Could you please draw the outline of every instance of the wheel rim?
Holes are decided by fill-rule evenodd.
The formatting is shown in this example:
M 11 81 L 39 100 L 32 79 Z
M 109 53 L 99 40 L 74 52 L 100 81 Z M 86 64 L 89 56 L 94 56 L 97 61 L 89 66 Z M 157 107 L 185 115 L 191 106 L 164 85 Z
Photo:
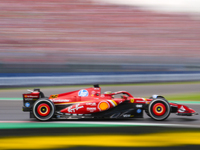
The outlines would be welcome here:
M 148 109 L 149 116 L 153 119 L 159 121 L 164 120 L 168 118 L 170 114 L 170 105 L 166 100 L 162 99 L 156 99 L 154 100 L 149 104 Z
M 161 116 L 165 114 L 166 110 L 166 106 L 164 104 L 160 103 L 156 103 L 153 107 L 152 109 L 154 114 L 158 116 Z
M 50 100 L 46 99 L 40 99 L 36 101 L 33 106 L 33 113 L 35 117 L 36 118 L 41 121 L 46 121 L 51 119 L 54 115 L 55 111 L 55 107 L 54 105 Z
M 51 109 L 50 108 L 48 104 L 44 103 L 43 103 L 38 106 L 37 111 L 39 115 L 44 117 L 49 115 Z

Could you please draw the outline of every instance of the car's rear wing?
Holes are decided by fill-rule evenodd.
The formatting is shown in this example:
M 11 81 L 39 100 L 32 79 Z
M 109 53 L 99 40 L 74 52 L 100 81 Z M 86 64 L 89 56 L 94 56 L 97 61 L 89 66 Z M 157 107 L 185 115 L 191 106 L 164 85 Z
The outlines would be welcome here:
M 27 90 L 31 93 L 28 93 L 22 94 L 23 98 L 23 105 L 22 110 L 25 111 L 32 111 L 33 104 L 40 98 L 41 98 L 45 97 L 43 93 L 43 92 L 40 91 L 40 89 L 34 89 L 33 91 L 29 90 Z

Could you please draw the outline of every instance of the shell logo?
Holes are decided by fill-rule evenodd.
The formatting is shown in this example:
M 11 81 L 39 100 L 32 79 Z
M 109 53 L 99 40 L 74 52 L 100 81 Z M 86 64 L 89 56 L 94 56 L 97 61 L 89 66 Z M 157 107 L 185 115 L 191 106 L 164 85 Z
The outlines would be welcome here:
M 99 103 L 98 106 L 99 110 L 102 111 L 109 109 L 110 107 L 109 103 L 105 101 L 103 101 Z
M 57 98 L 58 96 L 58 94 L 54 95 L 51 95 L 50 98 L 51 99 Z

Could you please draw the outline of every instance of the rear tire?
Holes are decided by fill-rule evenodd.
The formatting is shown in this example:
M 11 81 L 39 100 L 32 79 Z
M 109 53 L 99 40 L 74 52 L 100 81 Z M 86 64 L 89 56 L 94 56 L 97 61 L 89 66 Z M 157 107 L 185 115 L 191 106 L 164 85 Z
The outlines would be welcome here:
M 33 113 L 35 117 L 36 118 L 41 121 L 46 121 L 51 119 L 54 115 L 55 111 L 55 107 L 54 105 L 50 100 L 46 99 L 40 99 L 36 101 L 33 106 Z
M 157 121 L 161 121 L 167 119 L 169 117 L 171 110 L 170 104 L 164 99 L 156 99 L 152 100 L 148 107 L 148 115 L 153 119 Z

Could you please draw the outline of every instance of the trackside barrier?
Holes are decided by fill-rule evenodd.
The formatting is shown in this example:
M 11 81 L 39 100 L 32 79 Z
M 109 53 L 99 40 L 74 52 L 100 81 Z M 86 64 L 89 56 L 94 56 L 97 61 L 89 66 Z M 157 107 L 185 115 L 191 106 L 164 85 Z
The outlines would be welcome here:
M 69 84 L 73 85 L 78 84 L 92 84 L 97 83 L 102 84 L 102 83 L 106 84 L 115 83 L 128 83 L 157 82 L 165 82 L 170 81 L 168 82 L 177 81 L 196 81 L 200 80 L 200 73 L 189 73 L 185 74 L 134 74 L 106 75 L 80 75 L 72 76 L 74 75 L 60 76 L 39 76 L 19 77 L 0 77 L 0 86 L 15 86 L 36 85 L 64 85 Z

